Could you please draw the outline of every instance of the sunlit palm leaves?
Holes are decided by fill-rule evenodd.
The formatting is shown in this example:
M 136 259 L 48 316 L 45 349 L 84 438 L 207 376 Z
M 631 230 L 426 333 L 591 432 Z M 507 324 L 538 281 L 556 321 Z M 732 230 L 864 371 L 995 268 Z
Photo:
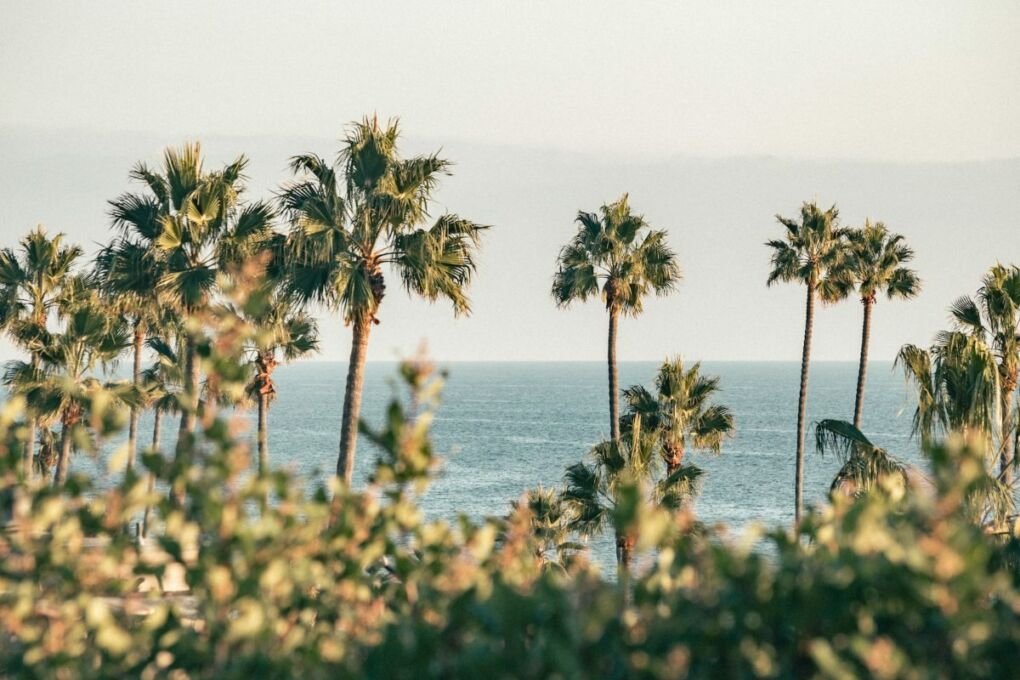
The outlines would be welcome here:
M 1018 432 L 1014 400 L 1020 378 L 1020 267 L 997 264 L 986 273 L 976 298 L 965 296 L 956 300 L 950 308 L 951 317 L 960 331 L 981 339 L 994 352 L 1000 383 L 1000 416 L 999 431 L 1000 467 L 1004 477 L 1009 480 L 1017 463 L 1015 455 Z
M 860 430 L 848 422 L 836 420 L 823 420 L 816 424 L 816 448 L 823 455 L 827 453 L 835 455 L 842 465 L 836 474 L 830 488 L 833 493 L 838 491 L 856 496 L 862 495 L 882 486 L 883 480 L 897 479 L 902 484 L 906 483 L 906 466 L 870 441 Z
M 726 406 L 712 403 L 719 390 L 719 378 L 702 375 L 700 362 L 686 368 L 681 357 L 664 361 L 657 374 L 654 394 L 638 384 L 623 391 L 627 409 L 620 421 L 624 436 L 632 431 L 635 422 L 639 422 L 643 429 L 658 436 L 661 454 L 670 473 L 679 467 L 687 450 L 693 448 L 718 454 L 725 439 L 734 434 L 734 421 L 732 413 Z
M 570 242 L 560 251 L 557 271 L 553 281 L 552 294 L 558 305 L 567 306 L 576 301 L 582 302 L 599 295 L 608 308 L 615 308 L 625 315 L 638 315 L 642 310 L 644 298 L 651 293 L 664 294 L 673 290 L 680 280 L 681 272 L 674 252 L 668 244 L 666 231 L 651 230 L 642 216 L 632 213 L 627 195 L 623 195 L 617 202 L 601 206 L 599 213 L 579 212 L 577 217 L 578 231 Z
M 999 425 L 999 377 L 994 355 L 981 338 L 954 331 L 940 333 L 930 351 L 907 344 L 898 353 L 896 364 L 902 368 L 909 382 L 915 386 L 918 398 L 913 421 L 913 432 L 927 445 L 951 432 L 982 433 L 990 442 Z

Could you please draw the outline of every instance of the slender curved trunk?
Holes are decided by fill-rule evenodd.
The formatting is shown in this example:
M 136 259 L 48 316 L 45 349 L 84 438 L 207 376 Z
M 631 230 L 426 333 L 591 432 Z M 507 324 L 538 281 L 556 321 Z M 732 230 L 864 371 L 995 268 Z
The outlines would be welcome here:
M 199 403 L 200 365 L 197 355 L 197 343 L 193 338 L 189 337 L 186 342 L 185 353 L 185 369 L 184 392 L 187 403 L 183 404 L 177 443 L 175 449 L 175 462 L 182 463 L 185 456 L 190 457 L 192 450 L 191 440 L 196 428 Z M 174 483 L 171 493 L 173 500 L 179 505 L 183 505 L 185 501 L 185 484 L 182 477 Z
M 875 300 L 874 296 L 869 296 L 862 299 L 864 310 L 862 329 L 858 376 L 853 424 L 857 429 L 861 428 L 868 358 L 870 339 L 872 313 Z
M 194 434 L 196 427 L 199 402 L 200 364 L 197 357 L 197 344 L 194 339 L 189 337 L 186 342 L 185 351 L 185 357 L 184 394 L 188 401 L 184 406 L 181 414 L 179 434 L 176 450 L 179 456 L 188 436 Z
M 141 386 L 142 356 L 145 333 L 141 321 L 136 321 L 134 326 L 133 347 L 134 354 L 133 359 L 133 384 L 136 390 Z M 133 470 L 136 458 L 139 420 L 142 409 L 136 404 L 132 404 L 130 410 L 128 445 L 127 472 Z
M 36 415 L 29 410 L 29 416 L 27 420 L 28 432 L 28 436 L 23 455 L 23 466 L 24 476 L 27 481 L 34 477 L 34 467 L 35 449 L 38 432 L 38 419 Z M 31 359 L 33 374 L 38 370 L 40 363 L 40 358 L 38 354 L 33 351 Z
M 66 417 L 62 425 L 60 443 L 60 454 L 58 460 L 54 478 L 54 485 L 59 486 L 64 484 L 67 477 L 72 445 L 72 439 L 70 434 L 72 426 L 67 421 Z
M 616 345 L 619 310 L 615 305 L 610 304 L 609 313 L 609 323 L 607 357 L 608 361 L 609 400 L 610 412 L 611 438 L 614 442 L 618 442 L 620 438 L 618 391 L 618 374 L 616 354 Z
M 795 525 L 799 525 L 802 516 L 803 508 L 804 461 L 806 424 L 806 411 L 808 387 L 808 380 L 813 324 L 815 293 L 815 282 L 810 279 L 807 285 L 805 323 L 802 356 L 798 412 L 796 462 L 795 495 Z
M 158 451 L 160 447 L 162 412 L 158 407 L 154 411 L 154 418 L 152 444 L 153 451 Z M 147 502 L 143 515 L 141 534 L 141 538 L 146 538 L 148 533 L 149 518 L 151 509 Z M 155 483 L 155 476 L 150 472 L 148 476 L 147 490 L 150 495 L 154 489 Z
M 364 373 L 370 329 L 372 322 L 372 317 L 366 313 L 356 317 L 353 323 L 352 344 L 342 414 L 340 446 L 336 474 L 348 485 L 352 483 L 355 458 L 356 445 L 364 379 Z
M 258 460 L 258 469 L 260 474 L 268 473 L 269 465 L 268 422 L 267 423 L 269 408 L 269 394 L 260 392 L 258 396 L 258 434 L 257 438 Z
M 1016 425 L 1013 419 L 1013 398 L 1016 387 L 1014 378 L 1013 385 L 1006 385 L 1002 395 L 1002 414 L 1001 418 L 1002 450 L 1000 461 L 1000 477 L 1004 483 L 1011 486 L 1013 482 L 1013 473 L 1015 450 L 1015 446 L 1017 438 L 1014 429 Z

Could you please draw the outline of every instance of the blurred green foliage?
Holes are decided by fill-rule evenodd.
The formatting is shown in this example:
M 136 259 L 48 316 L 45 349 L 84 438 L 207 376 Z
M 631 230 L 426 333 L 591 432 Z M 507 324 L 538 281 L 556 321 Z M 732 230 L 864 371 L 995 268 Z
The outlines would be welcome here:
M 1016 529 L 992 535 L 973 520 L 967 504 L 984 473 L 982 446 L 954 437 L 932 451 L 932 487 L 904 493 L 869 493 L 855 499 L 834 496 L 832 505 L 807 513 L 796 537 L 785 530 L 757 531 L 738 540 L 697 525 L 688 511 L 650 503 L 614 515 L 615 530 L 635 535 L 636 561 L 628 597 L 571 543 L 569 559 L 549 559 L 567 539 L 558 523 L 569 521 L 548 493 L 524 497 L 504 519 L 426 522 L 416 504 L 439 460 L 428 433 L 443 384 L 423 359 L 403 365 L 400 385 L 380 430 L 363 430 L 380 451 L 370 485 L 358 493 L 340 484 L 306 495 L 302 482 L 279 470 L 255 474 L 246 435 L 238 422 L 206 405 L 192 450 L 175 462 L 152 450 L 142 456 L 143 470 L 128 472 L 114 489 L 95 490 L 88 479 L 73 476 L 63 489 L 23 478 L 19 460 L 26 431 L 21 400 L 10 400 L 0 409 L 0 511 L 8 524 L 0 537 L 0 671 L 5 677 L 332 678 L 487 678 L 878 677 L 883 678 L 1016 677 L 1020 646 L 1020 547 Z M 240 348 L 249 332 L 237 318 L 212 319 L 219 332 L 200 350 L 204 369 L 224 392 L 241 388 L 247 377 Z M 130 529 L 149 505 L 155 518 L 149 540 L 139 540 Z M 102 413 L 114 403 L 90 405 L 101 422 L 120 422 Z M 641 498 L 646 491 L 635 486 L 619 496 Z M 183 504 L 166 491 L 184 489 Z

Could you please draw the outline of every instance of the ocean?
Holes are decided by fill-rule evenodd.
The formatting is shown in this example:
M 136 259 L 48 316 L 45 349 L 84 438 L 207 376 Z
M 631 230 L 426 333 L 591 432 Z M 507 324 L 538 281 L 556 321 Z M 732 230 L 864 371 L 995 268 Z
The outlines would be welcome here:
M 443 461 L 437 477 L 421 500 L 423 510 L 430 518 L 452 518 L 462 513 L 476 519 L 507 513 L 510 503 L 531 487 L 558 487 L 567 466 L 584 458 L 593 444 L 608 436 L 607 376 L 604 362 L 524 363 L 460 363 L 437 364 L 448 373 L 432 434 Z M 705 362 L 703 372 L 720 376 L 721 388 L 717 401 L 730 407 L 736 419 L 736 436 L 723 444 L 721 455 L 691 452 L 687 459 L 707 471 L 694 509 L 702 522 L 726 524 L 736 532 L 751 522 L 788 526 L 793 519 L 797 397 L 799 382 L 799 362 Z M 271 464 L 288 468 L 308 482 L 324 479 L 335 470 L 346 363 L 304 362 L 279 368 L 276 373 L 278 396 L 269 413 Z M 863 430 L 875 442 L 906 462 L 920 463 L 917 443 L 909 437 L 914 405 L 901 373 L 888 362 L 875 362 L 870 365 Z M 852 419 L 857 367 L 854 362 L 814 362 L 810 371 L 808 425 L 825 418 Z M 361 415 L 371 423 L 379 422 L 398 385 L 395 363 L 369 363 Z M 805 503 L 822 503 L 839 462 L 814 451 L 813 430 L 809 428 L 806 458 Z M 658 362 L 624 362 L 619 365 L 620 388 L 639 383 L 652 387 Z M 355 484 L 363 484 L 378 454 L 363 436 L 359 439 Z M 102 476 L 104 466 L 77 454 L 74 466 Z M 165 426 L 164 451 L 171 451 L 176 435 L 176 423 Z M 151 438 L 151 414 L 142 418 L 141 442 Z

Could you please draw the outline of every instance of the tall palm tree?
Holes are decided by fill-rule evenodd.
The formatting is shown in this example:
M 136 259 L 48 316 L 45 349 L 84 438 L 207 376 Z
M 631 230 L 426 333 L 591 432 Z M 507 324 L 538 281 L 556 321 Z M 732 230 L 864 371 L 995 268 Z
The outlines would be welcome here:
M 155 289 L 161 303 L 168 304 L 184 317 L 194 317 L 213 299 L 218 276 L 256 254 L 272 236 L 273 207 L 262 201 L 243 203 L 245 159 L 243 155 L 216 171 L 206 171 L 200 144 L 189 143 L 177 148 L 166 148 L 159 170 L 153 170 L 143 163 L 137 164 L 129 176 L 145 185 L 145 193 L 124 195 L 112 202 L 111 215 L 124 235 L 120 247 L 130 241 L 144 255 L 146 264 L 157 267 L 158 279 Z M 198 358 L 199 335 L 193 331 L 188 333 L 182 359 L 184 366 L 183 404 L 178 449 L 195 428 L 200 398 L 201 367 Z
M 116 239 L 101 250 L 95 261 L 95 281 L 111 303 L 111 308 L 120 312 L 128 319 L 132 330 L 132 381 L 136 389 L 142 389 L 142 363 L 146 337 L 152 327 L 158 323 L 159 296 L 157 287 L 164 267 L 154 241 L 131 233 L 132 227 L 140 222 L 150 229 L 156 226 L 144 223 L 157 213 L 155 206 L 152 213 L 139 214 L 135 211 L 137 198 L 129 195 L 112 202 L 114 223 L 125 231 L 120 238 Z M 127 447 L 128 451 L 127 474 L 133 469 L 138 448 L 138 431 L 142 404 L 132 404 L 130 412 Z
M 296 179 L 284 187 L 279 200 L 292 225 L 287 250 L 288 290 L 305 303 L 316 302 L 340 313 L 353 332 L 343 406 L 337 473 L 348 485 L 352 481 L 366 357 L 371 325 L 379 322 L 378 314 L 385 292 L 384 270 L 388 265 L 409 292 L 433 301 L 444 297 L 453 303 L 455 315 L 470 312 L 466 290 L 475 272 L 475 255 L 484 227 L 453 214 L 444 214 L 427 227 L 428 212 L 439 177 L 448 173 L 449 162 L 433 154 L 404 158 L 398 151 L 399 129 L 396 120 L 383 125 L 367 118 L 348 127 L 335 164 L 311 153 L 294 157 L 290 165 Z
M 908 299 L 920 293 L 921 283 L 915 272 L 903 265 L 913 259 L 913 251 L 906 244 L 902 235 L 889 232 L 883 223 L 871 223 L 869 219 L 862 228 L 850 230 L 851 254 L 848 267 L 853 278 L 864 309 L 853 425 L 859 430 L 862 421 L 872 314 L 878 295 L 884 292 L 889 299 Z
M 723 441 L 734 434 L 734 417 L 726 406 L 710 403 L 719 390 L 719 378 L 702 375 L 700 362 L 686 369 L 680 357 L 662 363 L 656 378 L 656 390 L 654 395 L 643 386 L 636 385 L 624 390 L 624 398 L 627 403 L 627 411 L 621 420 L 623 434 L 629 434 L 636 422 L 649 431 L 658 435 L 667 476 L 679 469 L 688 448 L 707 450 L 718 455 Z
M 661 456 L 657 455 L 657 434 L 642 432 L 639 418 L 632 422 L 630 436 L 617 440 L 606 440 L 596 445 L 590 452 L 591 464 L 579 462 L 567 468 L 562 498 L 570 511 L 568 526 L 584 538 L 603 533 L 610 525 L 614 527 L 617 561 L 622 584 L 629 573 L 637 536 L 630 530 L 614 521 L 619 505 L 630 500 L 621 495 L 636 488 L 647 488 L 651 493 L 642 501 L 673 510 L 683 507 L 696 496 L 702 471 L 692 464 L 682 465 L 670 474 L 662 474 L 660 464 Z
M 815 428 L 817 449 L 820 454 L 834 453 L 842 463 L 830 486 L 830 493 L 840 492 L 853 496 L 861 496 L 880 486 L 885 479 L 899 479 L 905 486 L 906 482 L 906 465 L 892 456 L 885 450 L 875 445 L 854 425 L 845 421 L 826 419 L 817 423 Z
M 805 202 L 802 206 L 799 220 L 775 216 L 785 229 L 784 239 L 769 240 L 766 244 L 772 249 L 771 270 L 767 280 L 768 287 L 779 282 L 794 282 L 804 284 L 806 291 L 805 326 L 802 353 L 798 413 L 795 488 L 795 523 L 799 524 L 803 508 L 804 455 L 806 429 L 806 413 L 810 357 L 816 297 L 825 302 L 834 302 L 846 297 L 853 285 L 844 267 L 848 256 L 847 233 L 840 225 L 836 205 L 823 211 L 813 202 Z
M 950 310 L 958 329 L 982 339 L 994 353 L 999 376 L 1000 390 L 1000 434 L 999 455 L 1000 474 L 1007 483 L 1011 482 L 1013 468 L 1015 464 L 1016 426 L 1013 400 L 1020 380 L 1020 267 L 996 264 L 985 275 L 975 299 L 965 296 L 955 301 Z
M 248 396 L 256 402 L 258 415 L 257 444 L 259 472 L 267 472 L 269 468 L 268 417 L 270 404 L 277 392 L 272 374 L 281 361 L 288 362 L 305 356 L 318 350 L 318 330 L 316 321 L 308 314 L 297 308 L 295 300 L 273 292 L 253 305 L 252 309 L 240 310 L 239 314 L 253 326 L 254 336 L 247 350 L 251 357 L 253 374 L 247 389 Z
M 29 364 L 33 374 L 41 369 L 41 351 L 48 337 L 47 324 L 65 283 L 82 251 L 78 246 L 65 244 L 63 234 L 56 234 L 51 239 L 40 225 L 20 240 L 18 252 L 8 248 L 0 250 L 0 328 L 30 354 Z M 28 414 L 28 437 L 24 453 L 23 467 L 26 478 L 32 475 L 37 432 L 37 416 L 30 410 Z
M 598 213 L 579 212 L 576 219 L 578 231 L 568 244 L 561 249 L 558 258 L 558 268 L 552 284 L 552 294 L 558 306 L 566 307 L 576 301 L 582 302 L 600 295 L 609 314 L 608 361 L 610 423 L 611 441 L 620 440 L 618 381 L 616 354 L 617 327 L 620 315 L 637 316 L 642 310 L 645 296 L 651 292 L 661 296 L 673 290 L 681 279 L 681 271 L 674 252 L 667 243 L 667 233 L 663 230 L 652 230 L 642 217 L 631 212 L 628 197 L 625 193 L 618 201 L 602 206 Z

